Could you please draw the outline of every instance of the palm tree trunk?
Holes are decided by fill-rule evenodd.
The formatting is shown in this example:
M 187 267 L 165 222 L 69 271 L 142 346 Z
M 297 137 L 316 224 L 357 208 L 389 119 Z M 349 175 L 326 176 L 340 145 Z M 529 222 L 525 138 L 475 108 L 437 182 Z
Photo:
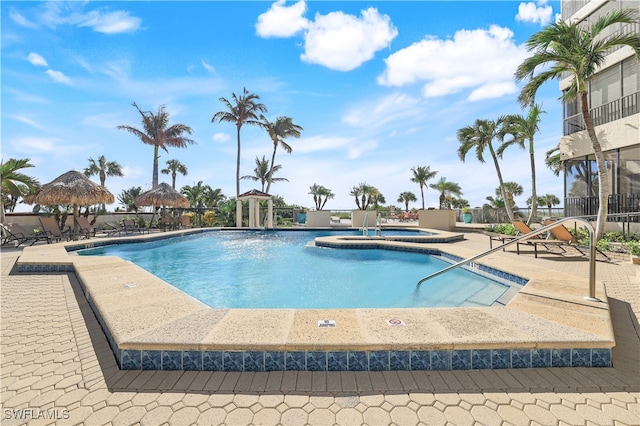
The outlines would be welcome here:
M 158 185 L 158 160 L 159 156 L 158 151 L 158 146 L 154 144 L 154 156 L 153 163 L 152 184 L 152 189 L 157 187 Z
M 424 204 L 424 190 L 422 185 L 420 185 L 421 194 L 422 202 L 422 210 L 424 210 L 425 209 Z
M 274 167 L 275 161 L 276 152 L 277 148 L 277 144 L 274 143 L 274 149 L 272 155 L 270 169 L 267 179 L 267 184 L 266 193 L 269 193 L 270 188 L 272 180 L 272 175 Z
M 240 131 L 241 127 L 237 125 L 237 158 L 236 179 L 236 198 L 239 196 L 240 192 L 240 155 L 241 151 L 240 136 Z
M 597 220 L 595 230 L 595 240 L 602 238 L 607 218 L 608 206 L 608 200 L 610 192 L 609 185 L 609 174 L 607 169 L 603 152 L 595 131 L 592 117 L 589 110 L 587 92 L 580 92 L 581 109 L 587 132 L 590 138 L 593 147 L 598 173 L 598 181 L 599 179 L 598 192 L 599 204 L 597 216 Z
M 499 181 L 502 197 L 505 203 L 505 208 L 510 222 L 514 222 L 514 216 L 510 204 L 509 200 L 506 193 L 502 176 L 497 157 L 491 145 L 489 147 L 494 163 Z
M 533 139 L 530 142 L 530 160 L 532 177 L 531 206 L 531 210 L 530 215 L 526 224 L 530 225 L 534 218 L 537 217 L 537 199 L 536 182 L 535 161 L 533 143 Z
M 176 190 L 175 189 L 175 186 L 177 174 L 175 171 L 172 174 L 172 189 Z

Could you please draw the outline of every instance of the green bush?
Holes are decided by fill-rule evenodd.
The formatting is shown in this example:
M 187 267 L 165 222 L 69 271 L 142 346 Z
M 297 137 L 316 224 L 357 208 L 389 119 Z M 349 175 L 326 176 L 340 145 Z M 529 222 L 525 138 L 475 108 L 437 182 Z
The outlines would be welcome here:
M 638 256 L 640 256 L 640 241 L 634 240 L 636 241 L 630 241 L 626 243 L 626 246 L 630 254 Z
M 490 232 L 507 235 L 512 235 L 512 236 L 517 234 L 517 230 L 512 224 L 508 223 L 503 223 L 493 226 L 487 226 L 485 229 L 489 232 Z
M 216 220 L 216 216 L 214 211 L 207 210 L 204 214 L 202 219 L 203 221 L 204 226 L 209 227 L 213 227 L 215 224 Z

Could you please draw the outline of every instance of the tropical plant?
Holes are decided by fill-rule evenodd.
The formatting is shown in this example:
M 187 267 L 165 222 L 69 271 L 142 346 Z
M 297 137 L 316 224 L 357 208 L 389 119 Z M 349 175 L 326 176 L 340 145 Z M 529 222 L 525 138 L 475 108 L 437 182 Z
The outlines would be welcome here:
M 94 175 L 98 175 L 100 180 L 100 185 L 104 187 L 107 176 L 116 176 L 120 177 L 124 176 L 122 169 L 120 164 L 114 161 L 108 162 L 103 154 L 97 161 L 92 158 L 88 158 L 89 166 L 84 169 L 84 173 L 88 178 Z M 105 204 L 101 204 L 102 211 L 105 211 Z M 88 206 L 85 215 L 87 217 L 89 210 Z
M 160 106 L 156 115 L 149 111 L 142 111 L 134 101 L 133 105 L 140 114 L 143 127 L 142 131 L 133 126 L 125 125 L 118 125 L 117 129 L 124 130 L 139 138 L 145 144 L 152 145 L 154 149 L 152 181 L 152 189 L 158 185 L 158 170 L 159 148 L 168 153 L 168 147 L 183 148 L 190 144 L 195 144 L 193 140 L 183 135 L 192 133 L 192 129 L 184 124 L 174 124 L 169 127 L 169 115 L 164 104 Z
M 476 157 L 481 163 L 485 162 L 484 155 L 484 151 L 488 149 L 493 160 L 500 186 L 503 200 L 507 198 L 504 188 L 502 175 L 498 161 L 498 155 L 492 146 L 492 141 L 496 139 L 502 142 L 504 135 L 503 124 L 504 126 L 504 117 L 500 117 L 497 121 L 477 119 L 473 125 L 463 127 L 457 131 L 457 138 L 461 144 L 458 150 L 459 158 L 464 162 L 467 154 L 471 149 L 475 149 Z M 511 222 L 515 219 L 510 205 L 506 204 L 507 214 Z
M 192 186 L 188 185 L 183 186 L 180 191 L 189 201 L 191 207 L 199 208 L 204 207 L 206 198 L 207 191 L 211 191 L 211 187 L 209 185 L 203 184 L 203 181 L 199 181 Z
M 430 166 L 416 166 L 411 169 L 413 176 L 410 180 L 418 184 L 420 188 L 422 204 L 422 209 L 425 210 L 424 195 L 424 187 L 428 188 L 427 181 L 434 178 L 438 172 L 430 170 Z
M 244 180 L 261 181 L 261 191 L 265 193 L 265 184 L 269 184 L 269 180 L 276 182 L 281 181 L 289 181 L 285 178 L 274 178 L 271 176 L 281 169 L 281 165 L 278 165 L 270 167 L 269 160 L 263 155 L 262 160 L 257 157 L 255 159 L 256 168 L 255 166 L 254 171 L 255 175 L 245 175 L 240 178 Z
M 558 197 L 552 194 L 545 194 L 543 195 L 538 197 L 538 202 L 539 204 L 547 207 L 548 209 L 549 216 L 553 215 L 552 214 L 552 207 L 555 205 L 559 205 L 560 201 Z
M 142 187 L 138 186 L 136 187 L 132 187 L 128 189 L 122 191 L 117 197 L 118 202 L 125 207 L 126 211 L 132 211 L 137 212 L 138 208 L 135 204 L 135 198 L 142 193 Z
M 16 198 L 35 192 L 40 186 L 39 181 L 36 179 L 21 172 L 22 169 L 34 167 L 34 165 L 30 163 L 30 159 L 15 159 L 11 158 L 5 162 L 0 162 L 0 186 L 1 192 L 0 203 L 2 204 L 0 207 L 1 222 L 4 223 L 5 219 L 5 201 L 9 195 Z
M 439 200 L 439 209 L 450 209 L 451 207 L 453 196 L 461 196 L 462 194 L 460 186 L 456 183 L 447 181 L 445 177 L 441 177 L 435 184 L 430 184 L 431 188 L 436 190 L 440 193 Z
M 257 101 L 261 98 L 257 95 L 249 92 L 244 87 L 242 95 L 238 97 L 234 92 L 230 101 L 223 97 L 218 99 L 226 106 L 227 110 L 216 112 L 212 117 L 211 122 L 229 122 L 235 124 L 237 132 L 237 150 L 236 185 L 236 198 L 240 193 L 240 165 L 241 143 L 240 135 L 243 124 L 262 126 L 258 118 L 258 113 L 263 113 L 267 112 L 266 106 Z
M 276 167 L 280 168 L 282 166 L 275 166 L 275 158 L 277 148 L 279 144 L 287 153 L 292 153 L 292 147 L 286 143 L 285 139 L 290 137 L 299 138 L 304 129 L 300 126 L 294 123 L 292 117 L 283 116 L 277 117 L 274 123 L 269 121 L 261 114 L 262 125 L 267 131 L 273 143 L 273 151 L 271 159 L 271 167 L 268 174 L 266 193 L 269 193 L 272 181 L 274 181 L 273 176 L 276 170 Z
M 524 191 L 522 186 L 516 182 L 504 182 L 504 188 L 507 200 L 512 209 L 515 205 L 515 201 L 514 197 L 522 195 Z M 501 195 L 500 188 L 496 188 L 496 195 Z
M 335 195 L 331 190 L 321 185 L 314 184 L 310 188 L 309 194 L 313 195 L 314 202 L 316 210 L 319 211 L 323 209 L 326 203 L 330 199 L 334 199 Z
M 531 171 L 531 196 L 533 201 L 531 205 L 531 209 L 527 224 L 530 224 L 537 215 L 537 202 L 534 140 L 535 135 L 539 130 L 540 115 L 544 113 L 540 105 L 535 104 L 531 106 L 526 117 L 518 114 L 507 115 L 505 118 L 505 131 L 514 137 L 510 140 L 503 142 L 496 152 L 499 157 L 502 157 L 504 150 L 510 146 L 516 145 L 523 149 L 528 148 Z M 524 146 L 527 141 L 529 146 Z
M 176 178 L 178 173 L 184 176 L 188 175 L 188 170 L 186 166 L 179 161 L 174 159 L 166 160 L 167 167 L 161 170 L 161 173 L 169 175 L 171 173 L 172 181 L 172 187 L 175 191 Z
M 405 191 L 400 194 L 397 200 L 397 202 L 404 203 L 405 207 L 406 212 L 410 211 L 408 206 L 410 202 L 416 202 L 417 198 L 415 194 L 411 192 L 407 191 Z
M 353 186 L 349 194 L 354 197 L 357 206 L 359 210 L 367 210 L 371 204 L 374 199 L 378 198 L 382 195 L 378 189 L 364 182 L 365 183 L 361 183 L 357 186 Z
M 226 200 L 226 196 L 222 192 L 220 188 L 213 189 L 210 187 L 208 187 L 205 192 L 204 197 L 204 203 L 206 207 L 217 207 L 221 203 L 222 203 Z
M 114 161 L 108 162 L 103 154 L 102 156 L 98 157 L 97 161 L 92 158 L 88 158 L 89 166 L 84 169 L 84 174 L 88 177 L 95 175 L 99 175 L 100 185 L 104 187 L 107 176 L 116 176 L 120 177 L 124 176 L 122 169 L 120 164 Z
M 455 197 L 451 197 L 450 200 L 452 208 L 457 209 L 461 209 L 467 207 L 469 207 L 469 203 L 468 200 L 461 198 Z
M 545 165 L 553 172 L 555 176 L 559 176 L 559 175 L 562 170 L 562 163 L 559 144 L 557 146 L 545 152 Z
M 612 27 L 624 24 L 638 25 L 638 9 L 614 10 L 592 22 L 572 22 L 561 21 L 551 24 L 529 38 L 526 43 L 526 48 L 534 53 L 516 68 L 515 77 L 517 81 L 528 80 L 518 98 L 521 105 L 528 106 L 534 104 L 536 92 L 547 81 L 564 79 L 567 75 L 571 78 L 569 87 L 560 98 L 566 103 L 578 99 L 582 116 L 594 153 L 599 178 L 598 193 L 599 203 L 595 233 L 596 240 L 603 235 L 608 210 L 609 176 L 602 147 L 595 131 L 595 127 L 589 107 L 589 85 L 596 73 L 604 66 L 608 54 L 612 49 L 622 46 L 630 46 L 634 51 L 636 58 L 640 59 L 640 37 L 637 32 L 623 32 L 615 31 L 608 35 Z

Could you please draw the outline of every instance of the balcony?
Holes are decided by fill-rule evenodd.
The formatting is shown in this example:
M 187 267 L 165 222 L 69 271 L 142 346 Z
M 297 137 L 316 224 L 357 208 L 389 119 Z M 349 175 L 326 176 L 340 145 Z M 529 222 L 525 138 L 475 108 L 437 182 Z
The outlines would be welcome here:
M 565 200 L 565 216 L 582 216 L 597 215 L 597 211 L 599 206 L 599 202 L 598 197 L 567 197 Z M 640 210 L 640 194 L 613 194 L 609 196 L 608 213 L 610 214 L 636 212 Z M 632 222 L 640 222 L 639 215 L 629 216 L 628 220 Z M 628 219 L 621 217 L 615 218 L 608 218 L 608 221 L 624 221 Z
M 636 114 L 640 113 L 640 91 L 592 109 L 590 110 L 595 126 L 597 126 Z M 586 129 L 583 118 L 581 113 L 565 118 L 563 122 L 563 135 L 566 136 Z

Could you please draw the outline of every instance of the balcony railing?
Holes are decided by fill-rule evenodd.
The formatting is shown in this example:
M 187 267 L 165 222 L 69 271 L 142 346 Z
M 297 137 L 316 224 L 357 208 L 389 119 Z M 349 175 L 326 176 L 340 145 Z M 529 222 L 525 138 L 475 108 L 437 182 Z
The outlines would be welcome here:
M 599 205 L 599 201 L 598 197 L 567 197 L 565 200 L 565 216 L 583 216 L 596 215 Z M 609 196 L 608 211 L 609 214 L 635 212 L 640 211 L 640 194 L 613 194 Z M 628 219 L 633 222 L 640 222 L 640 217 L 636 215 Z M 616 218 L 608 218 L 609 221 L 622 221 L 623 218 L 618 217 Z
M 640 113 L 640 91 L 592 109 L 590 110 L 595 126 L 597 126 L 639 113 Z M 563 135 L 567 135 L 581 131 L 587 130 L 581 113 L 565 118 L 563 125 Z

